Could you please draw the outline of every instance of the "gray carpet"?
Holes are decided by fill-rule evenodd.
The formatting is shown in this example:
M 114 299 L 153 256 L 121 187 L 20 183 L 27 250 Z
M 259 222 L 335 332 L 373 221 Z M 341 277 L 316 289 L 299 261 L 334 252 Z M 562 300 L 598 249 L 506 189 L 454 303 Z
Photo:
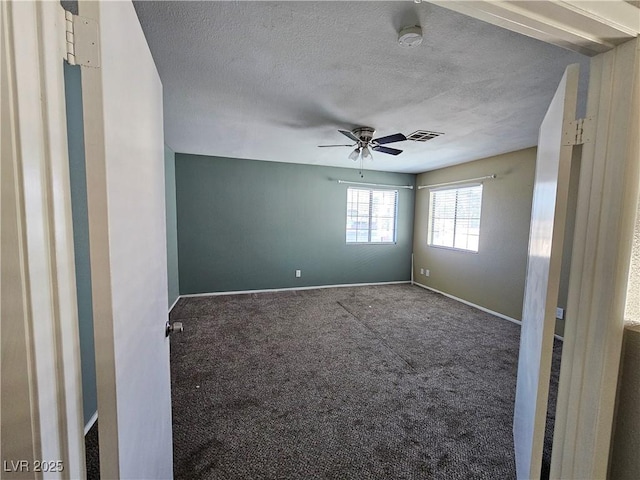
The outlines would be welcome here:
M 514 479 L 512 424 L 520 327 L 437 294 L 409 285 L 389 285 L 181 299 L 171 313 L 171 320 L 184 322 L 185 332 L 172 336 L 171 351 L 175 478 L 183 479 Z M 556 341 L 551 400 L 555 403 L 561 344 Z M 551 431 L 547 434 L 545 462 L 549 462 Z M 549 414 L 549 424 L 553 425 L 553 411 Z
M 86 480 L 100 480 L 99 444 L 98 433 L 98 422 L 96 421 L 85 436 L 85 449 L 86 471 Z

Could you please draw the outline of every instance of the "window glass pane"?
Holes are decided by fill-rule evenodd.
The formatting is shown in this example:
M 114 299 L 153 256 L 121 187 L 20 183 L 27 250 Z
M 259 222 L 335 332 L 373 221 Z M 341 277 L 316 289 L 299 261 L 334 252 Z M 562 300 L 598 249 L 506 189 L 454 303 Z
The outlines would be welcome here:
M 357 233 L 356 241 L 359 242 L 368 242 L 368 230 L 358 230 Z
M 391 190 L 379 190 L 347 188 L 347 232 L 346 239 L 347 243 L 391 243 L 395 242 L 397 191 Z
M 477 252 L 479 249 L 479 236 L 475 235 L 471 235 L 467 238 L 468 240 L 467 249 Z
M 482 185 L 476 185 L 463 187 L 430 191 L 429 245 L 446 247 L 465 250 L 478 251 L 479 242 L 482 193 Z
M 454 239 L 454 248 L 465 249 L 467 249 L 468 242 L 467 241 L 468 237 L 465 233 L 465 235 L 456 235 Z

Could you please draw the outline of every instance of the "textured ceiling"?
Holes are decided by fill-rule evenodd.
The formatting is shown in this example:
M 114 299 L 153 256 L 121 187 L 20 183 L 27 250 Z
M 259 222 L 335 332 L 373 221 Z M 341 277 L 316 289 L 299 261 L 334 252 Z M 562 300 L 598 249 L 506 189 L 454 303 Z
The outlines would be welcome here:
M 164 86 L 166 143 L 177 152 L 345 167 L 356 166 L 347 158 L 350 148 L 319 149 L 318 144 L 350 143 L 336 129 L 351 129 L 360 125 L 375 127 L 378 137 L 399 132 L 407 135 L 420 128 L 445 134 L 426 143 L 404 142 L 389 145 L 405 151 L 396 157 L 377 153 L 365 167 L 378 170 L 415 173 L 536 145 L 538 126 L 567 64 L 581 62 L 581 98 L 585 98 L 588 58 L 427 3 L 416 4 L 411 1 L 273 2 L 136 2 L 136 8 Z M 398 32 L 403 26 L 421 24 L 425 41 L 417 48 L 400 47 L 397 42 Z

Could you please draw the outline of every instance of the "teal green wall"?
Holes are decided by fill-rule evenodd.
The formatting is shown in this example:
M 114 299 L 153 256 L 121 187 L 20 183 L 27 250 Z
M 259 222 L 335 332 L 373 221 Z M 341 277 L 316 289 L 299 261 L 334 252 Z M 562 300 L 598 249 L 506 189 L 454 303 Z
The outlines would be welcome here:
M 170 308 L 177 299 L 179 295 L 178 260 L 177 229 L 176 204 L 175 165 L 175 154 L 172 150 L 165 146 L 165 185 L 166 207 L 167 264 L 168 280 L 168 303 Z
M 356 170 L 350 169 L 189 155 L 175 153 L 180 294 L 212 292 L 410 280 L 414 205 L 414 190 L 399 189 L 397 243 L 390 245 L 347 245 L 345 239 L 347 185 L 337 183 L 337 179 L 399 185 L 415 185 L 415 175 L 366 171 L 362 180 Z M 302 270 L 302 278 L 295 278 L 295 269 Z
M 64 66 L 68 146 L 69 151 L 70 177 L 74 246 L 78 314 L 79 324 L 84 424 L 88 422 L 97 410 L 97 402 L 92 301 L 92 290 L 89 248 L 89 234 L 87 200 L 87 191 L 84 146 L 81 79 L 80 66 L 70 66 L 65 61 Z

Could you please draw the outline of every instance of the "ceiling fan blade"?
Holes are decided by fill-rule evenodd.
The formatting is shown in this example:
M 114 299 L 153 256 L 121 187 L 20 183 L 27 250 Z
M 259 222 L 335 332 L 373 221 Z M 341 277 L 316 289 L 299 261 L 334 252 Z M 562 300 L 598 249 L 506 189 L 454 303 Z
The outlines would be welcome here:
M 403 152 L 402 151 L 402 150 L 397 149 L 388 147 L 378 146 L 374 146 L 371 148 L 375 151 L 392 155 L 398 155 Z
M 345 130 L 341 130 L 339 129 L 338 131 L 349 138 L 357 143 L 361 140 L 350 131 Z
M 356 145 L 354 144 L 340 144 L 336 145 L 319 145 L 317 146 L 321 148 L 328 147 L 353 147 Z
M 385 144 L 403 141 L 407 140 L 407 139 L 404 134 L 400 133 L 396 133 L 396 134 L 378 138 L 373 140 L 374 143 L 381 144 Z

